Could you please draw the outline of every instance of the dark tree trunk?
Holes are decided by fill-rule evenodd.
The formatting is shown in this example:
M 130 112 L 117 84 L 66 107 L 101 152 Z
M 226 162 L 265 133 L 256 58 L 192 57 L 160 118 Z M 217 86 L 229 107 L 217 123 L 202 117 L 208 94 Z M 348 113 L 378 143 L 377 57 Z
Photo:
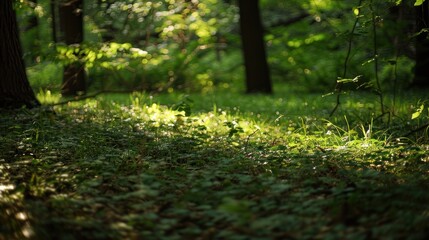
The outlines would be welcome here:
M 80 44 L 83 40 L 83 0 L 67 0 L 59 3 L 60 32 L 61 32 L 62 41 L 69 45 L 72 44 Z M 69 96 L 78 95 L 86 91 L 85 75 L 84 64 L 76 62 L 64 67 L 63 81 L 62 90 L 62 95 Z
M 429 38 L 428 40 L 429 35 L 427 31 L 422 31 L 416 38 L 416 56 L 415 75 L 413 83 L 413 87 L 422 88 L 429 88 Z M 421 31 L 422 29 L 429 28 L 429 1 L 427 0 L 420 6 L 416 7 L 416 21 L 417 31 Z
M 50 4 L 51 16 L 52 20 L 51 24 L 52 32 L 52 41 L 56 43 L 58 42 L 57 31 L 57 0 L 51 0 Z
M 1 0 L 0 3 L 0 108 L 18 108 L 23 106 L 32 107 L 40 105 L 35 96 L 29 84 L 26 72 L 24 61 L 22 57 L 22 49 L 20 43 L 16 15 L 13 9 L 14 0 Z
M 266 57 L 265 46 L 263 35 L 263 30 L 260 16 L 258 0 L 239 0 L 241 37 L 242 41 L 246 78 L 246 93 L 272 93 L 272 89 L 270 75 Z

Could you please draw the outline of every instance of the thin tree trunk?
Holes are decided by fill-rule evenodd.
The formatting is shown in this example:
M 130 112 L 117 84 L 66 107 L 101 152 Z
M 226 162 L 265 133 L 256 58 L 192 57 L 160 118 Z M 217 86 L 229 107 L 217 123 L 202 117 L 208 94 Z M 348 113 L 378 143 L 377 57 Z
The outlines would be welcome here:
M 18 108 L 23 106 L 32 107 L 40 105 L 35 96 L 30 86 L 26 73 L 25 64 L 22 55 L 22 48 L 20 43 L 16 15 L 13 9 L 14 0 L 1 0 L 0 3 L 0 108 Z
M 59 12 L 61 35 L 63 41 L 68 45 L 73 44 L 80 44 L 83 40 L 83 0 L 67 0 L 67 1 L 59 3 Z M 84 64 L 77 62 L 68 65 L 64 67 L 63 79 L 62 92 L 63 95 L 68 96 L 78 95 L 86 91 L 86 86 Z
M 429 41 L 428 37 L 429 35 L 427 31 L 422 31 L 416 38 L 416 56 L 415 75 L 413 83 L 413 87 L 422 88 L 429 88 Z M 416 21 L 417 31 L 421 31 L 421 30 L 429 28 L 429 4 L 428 0 L 427 0 L 420 6 L 416 7 Z
M 50 4 L 51 16 L 52 20 L 51 24 L 52 32 L 52 39 L 54 43 L 56 43 L 58 42 L 57 31 L 57 3 L 56 5 L 57 0 L 51 0 Z
M 258 0 L 239 0 L 241 37 L 242 41 L 246 78 L 246 93 L 272 93 L 272 88 L 269 69 L 267 62 L 265 47 L 263 36 L 263 30 L 261 22 Z

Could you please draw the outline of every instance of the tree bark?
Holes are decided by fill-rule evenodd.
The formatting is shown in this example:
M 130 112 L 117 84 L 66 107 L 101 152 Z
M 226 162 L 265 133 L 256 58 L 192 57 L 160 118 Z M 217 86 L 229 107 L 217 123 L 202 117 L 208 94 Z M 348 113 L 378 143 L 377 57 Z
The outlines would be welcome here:
M 51 16 L 52 22 L 51 21 L 52 35 L 52 40 L 55 44 L 56 43 L 58 42 L 57 31 L 57 0 L 51 0 L 50 3 Z
M 427 0 L 421 5 L 416 8 L 416 21 L 417 31 L 421 31 L 419 35 L 416 38 L 416 53 L 415 58 L 416 62 L 414 74 L 415 73 L 413 84 L 412 82 L 413 87 L 420 88 L 429 88 L 429 36 L 428 32 L 420 30 L 429 28 L 429 1 Z
M 13 9 L 14 0 L 1 0 L 0 3 L 0 108 L 18 108 L 23 106 L 32 107 L 39 106 L 40 104 L 37 100 L 30 86 L 26 73 L 25 64 L 23 59 L 22 48 L 20 42 L 16 15 Z
M 258 0 L 239 0 L 240 23 L 242 44 L 245 68 L 246 80 L 246 93 L 272 93 L 272 88 L 269 69 L 266 56 L 265 45 L 263 37 L 263 30 L 260 15 Z
M 67 0 L 59 3 L 59 9 L 60 27 L 61 37 L 62 41 L 69 45 L 74 44 L 80 44 L 83 40 L 83 0 Z M 85 76 L 84 64 L 77 62 L 68 65 L 64 67 L 62 93 L 65 96 L 73 96 L 83 94 L 86 90 L 86 81 Z

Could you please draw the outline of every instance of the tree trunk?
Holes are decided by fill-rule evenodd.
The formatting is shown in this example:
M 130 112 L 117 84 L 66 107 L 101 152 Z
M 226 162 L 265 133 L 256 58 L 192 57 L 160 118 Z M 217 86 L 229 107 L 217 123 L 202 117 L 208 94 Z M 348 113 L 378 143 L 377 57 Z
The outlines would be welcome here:
M 69 45 L 74 44 L 80 44 L 83 40 L 83 0 L 67 0 L 59 3 L 60 32 L 61 32 L 62 41 Z M 78 95 L 86 91 L 85 75 L 84 64 L 76 62 L 64 67 L 63 79 L 62 92 L 63 95 L 68 96 Z
M 58 42 L 57 31 L 57 0 L 51 0 L 50 3 L 51 16 L 52 20 L 51 24 L 52 32 L 52 40 L 55 44 L 56 43 Z
M 0 108 L 18 108 L 23 106 L 32 107 L 39 106 L 40 104 L 37 100 L 30 86 L 26 73 L 25 65 L 22 56 L 22 48 L 20 44 L 16 15 L 13 9 L 14 0 L 1 0 L 0 3 L 0 81 Z
M 429 35 L 427 31 L 422 31 L 416 38 L 416 56 L 415 74 L 413 83 L 413 87 L 420 88 L 429 88 L 429 38 L 428 40 Z M 416 8 L 416 21 L 417 31 L 421 31 L 421 30 L 429 28 L 429 1 L 427 0 L 421 5 Z
M 241 37 L 242 41 L 246 78 L 246 93 L 272 93 L 272 89 L 270 75 L 266 57 L 265 46 L 263 35 L 263 30 L 261 22 L 258 0 L 239 0 Z

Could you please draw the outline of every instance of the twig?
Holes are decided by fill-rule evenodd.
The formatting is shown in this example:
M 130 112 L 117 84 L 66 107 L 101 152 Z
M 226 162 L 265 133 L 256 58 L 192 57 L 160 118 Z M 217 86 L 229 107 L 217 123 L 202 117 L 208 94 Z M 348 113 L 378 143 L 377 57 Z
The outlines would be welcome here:
M 81 101 L 83 100 L 97 97 L 98 95 L 110 93 L 132 93 L 138 91 L 136 90 L 122 90 L 124 91 L 118 90 L 103 90 L 90 95 L 78 96 L 77 96 L 72 99 L 56 103 L 50 104 L 45 105 L 49 107 L 50 107 L 68 104 L 68 103 L 72 102 L 76 102 Z
M 359 15 L 357 15 L 351 32 L 348 41 L 348 48 L 346 56 L 344 63 L 343 72 L 342 78 L 344 79 L 346 77 L 348 65 L 348 62 L 350 58 L 352 46 L 352 42 L 354 35 L 354 33 L 359 21 Z M 332 111 L 331 112 L 329 116 L 332 117 L 333 115 L 336 111 L 340 104 L 340 99 L 342 87 L 342 83 L 338 81 L 337 82 L 335 88 L 335 92 L 337 92 L 336 105 Z M 363 0 L 359 0 L 358 6 L 361 6 Z
M 249 135 L 247 136 L 244 146 L 244 152 L 248 151 L 247 150 L 247 146 L 248 148 L 250 138 L 260 130 L 258 129 L 257 129 Z
M 374 71 L 377 89 L 376 90 L 378 96 L 379 96 L 380 100 L 381 114 L 384 115 L 385 111 L 385 107 L 383 99 L 383 95 L 379 78 L 378 69 L 379 69 L 378 52 L 377 35 L 377 31 L 376 27 L 377 21 L 373 7 L 373 1 L 371 0 L 369 6 L 369 8 L 371 12 L 372 28 L 373 32 L 373 47 L 374 67 Z
M 422 126 L 421 126 L 418 128 L 411 131 L 404 136 L 407 137 L 414 133 L 424 130 L 424 129 L 429 127 L 429 123 L 427 124 L 426 124 Z

